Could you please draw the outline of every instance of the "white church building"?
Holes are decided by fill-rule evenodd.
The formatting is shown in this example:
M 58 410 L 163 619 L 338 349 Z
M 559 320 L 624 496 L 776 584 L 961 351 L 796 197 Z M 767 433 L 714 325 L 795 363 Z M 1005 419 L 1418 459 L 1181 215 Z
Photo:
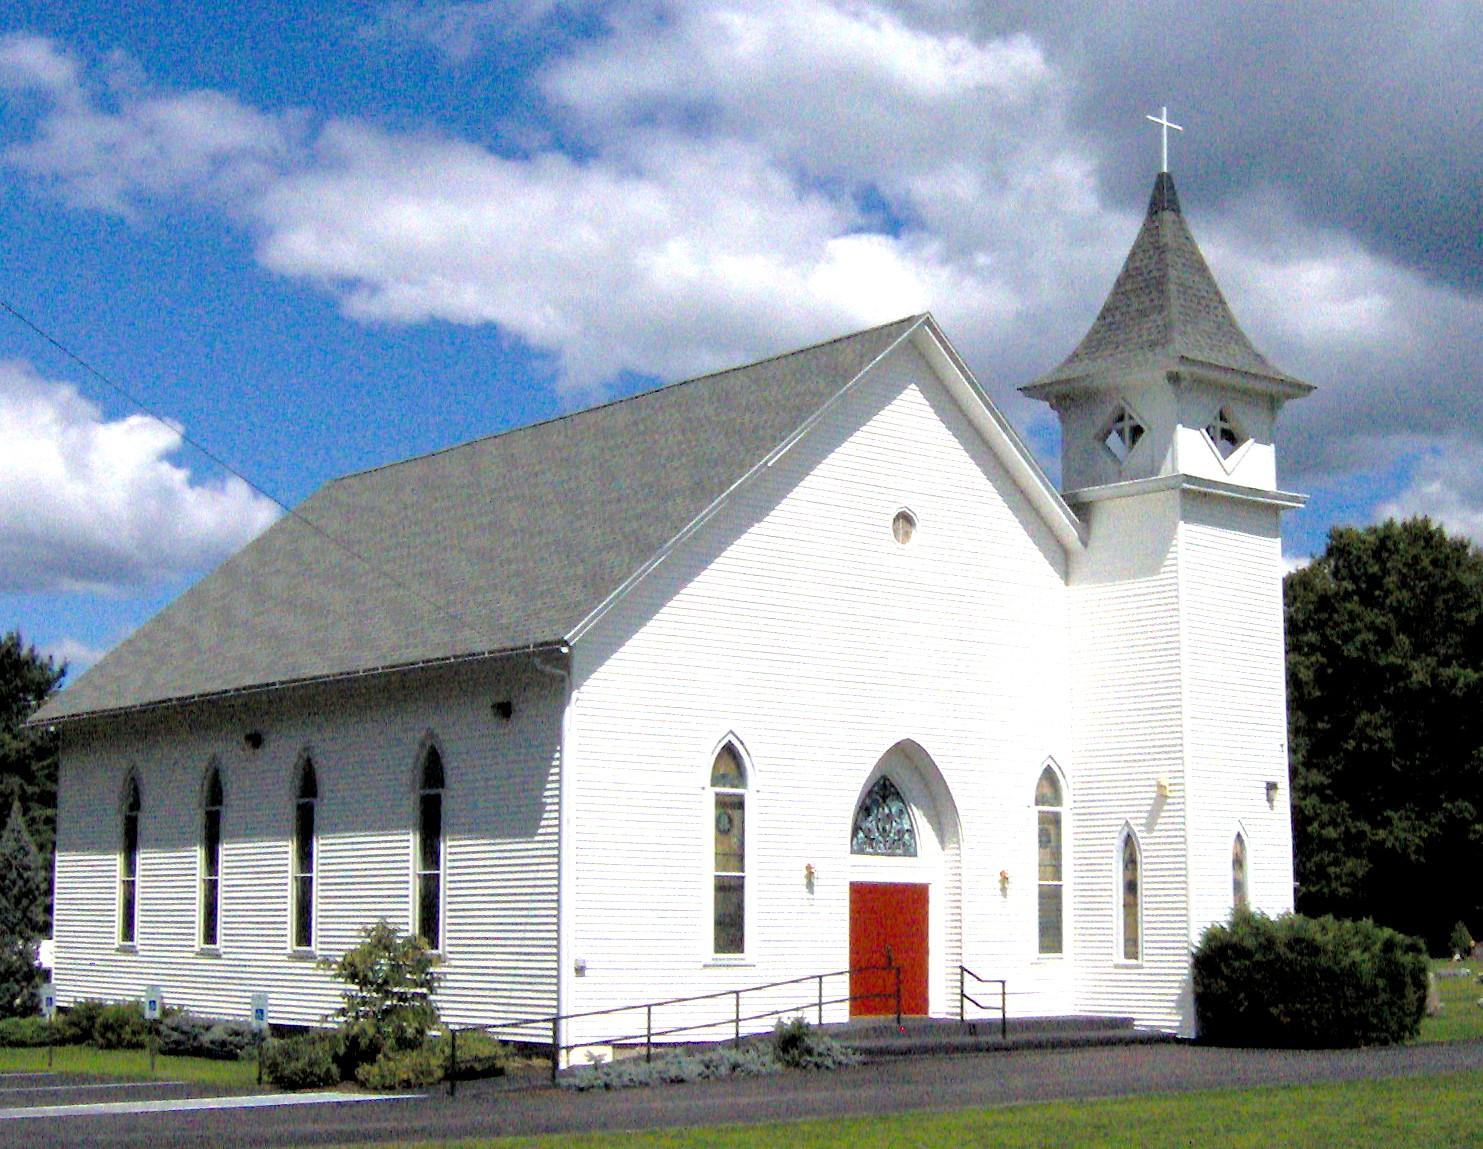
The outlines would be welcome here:
M 267 992 L 274 1022 L 314 1024 L 339 1005 L 339 986 L 315 961 L 343 953 L 378 918 L 420 933 L 441 953 L 441 1015 L 456 1025 L 536 1020 L 893 962 L 906 1014 L 959 1015 L 961 967 L 1005 983 L 1010 1016 L 1113 1015 L 1184 1035 L 1194 1032 L 1190 954 L 1202 931 L 1242 901 L 1274 915 L 1293 905 L 1278 518 L 1304 500 L 1278 488 L 1273 429 L 1281 405 L 1311 388 L 1271 366 L 1240 331 L 1195 244 L 1164 173 L 1125 265 L 1087 335 L 1065 362 L 1023 390 L 1050 404 L 1062 423 L 1061 489 L 1056 489 L 927 314 L 334 481 L 147 623 L 36 715 L 61 733 L 53 978 L 59 1002 L 134 998 L 159 985 L 167 1002 L 214 1016 L 246 1017 L 253 993 Z M 880 988 L 880 974 L 826 978 L 824 1020 L 895 1010 Z M 669 1008 L 666 1027 L 733 1015 L 724 997 Z M 747 997 L 747 1012 L 815 999 L 806 983 Z M 561 1022 L 571 1044 L 612 1033 L 610 1018 Z

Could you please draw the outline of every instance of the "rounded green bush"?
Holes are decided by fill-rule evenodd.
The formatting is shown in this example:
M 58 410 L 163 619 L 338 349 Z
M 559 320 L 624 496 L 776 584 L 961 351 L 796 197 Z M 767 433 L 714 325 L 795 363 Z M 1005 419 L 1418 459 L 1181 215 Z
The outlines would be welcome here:
M 147 1044 L 150 1030 L 139 1002 L 114 1002 L 106 1005 L 99 1011 L 93 1025 L 92 1042 L 100 1049 L 143 1049 Z
M 262 1067 L 264 1078 L 272 1084 L 285 1089 L 299 1089 L 322 1088 L 339 1084 L 341 1077 L 335 1061 L 336 1037 L 332 1032 L 314 1032 L 267 1042 L 262 1049 Z
M 1416 1036 L 1426 1003 L 1428 964 L 1423 941 L 1368 922 L 1286 915 L 1274 919 L 1245 910 L 1236 912 L 1229 924 L 1208 927 L 1195 953 L 1193 974 L 1198 1039 L 1220 1045 L 1314 1048 L 1391 1044 Z

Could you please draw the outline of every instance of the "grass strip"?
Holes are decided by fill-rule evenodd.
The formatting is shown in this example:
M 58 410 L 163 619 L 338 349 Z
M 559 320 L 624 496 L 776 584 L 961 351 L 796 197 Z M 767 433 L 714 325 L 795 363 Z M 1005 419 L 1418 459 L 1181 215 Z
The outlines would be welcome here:
M 143 1050 L 100 1050 L 85 1046 L 59 1046 L 54 1048 L 51 1071 L 143 1080 L 151 1078 L 148 1052 Z M 158 1055 L 153 1077 L 162 1080 L 186 1081 L 229 1088 L 241 1088 L 256 1086 L 256 1062 L 217 1060 L 200 1058 Z M 0 1073 L 47 1072 L 47 1052 L 45 1048 L 0 1048 Z

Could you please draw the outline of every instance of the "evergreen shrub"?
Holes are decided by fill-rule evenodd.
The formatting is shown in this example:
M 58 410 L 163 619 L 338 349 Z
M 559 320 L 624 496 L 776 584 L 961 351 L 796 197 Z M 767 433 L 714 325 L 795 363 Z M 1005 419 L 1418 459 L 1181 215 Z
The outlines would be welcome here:
M 179 1012 L 166 1017 L 161 1021 L 159 1037 L 159 1051 L 166 1054 L 230 1060 L 240 1059 L 256 1045 L 256 1035 L 249 1023 L 241 1021 L 225 1021 L 209 1018 L 186 1012 Z
M 99 1010 L 94 1021 L 91 1042 L 100 1049 L 141 1049 L 146 1046 L 149 1034 L 149 1024 L 143 1014 L 142 1005 L 135 1001 L 108 1003 Z
M 0 1047 L 10 1047 L 14 1048 L 46 1046 L 50 1042 L 54 1044 L 62 1044 L 56 1027 L 49 1026 L 44 1018 L 37 1016 L 0 1018 Z
M 317 1031 L 269 1041 L 262 1048 L 262 1069 L 265 1080 L 274 1085 L 289 1090 L 321 1088 L 337 1085 L 342 1079 L 334 1057 L 339 1043 L 335 1032 Z
M 457 1039 L 457 1077 L 460 1081 L 505 1075 L 511 1058 L 510 1048 L 489 1034 L 479 1030 L 459 1032 Z M 439 1035 L 435 1040 L 446 1044 L 447 1038 Z
M 445 1079 L 448 1067 L 448 1053 L 445 1042 L 429 1041 L 420 1047 L 409 1050 L 386 1050 L 373 1062 L 359 1066 L 355 1073 L 355 1080 L 367 1088 L 380 1091 L 427 1087 Z
M 772 1037 L 772 1051 L 779 1064 L 786 1068 L 801 1069 L 831 1069 L 858 1064 L 862 1059 L 856 1052 L 841 1045 L 833 1039 L 815 1029 L 803 1017 L 799 1016 L 786 1021 L 780 1020 L 776 1023 Z
M 1459 920 L 1453 927 L 1450 937 L 1450 948 L 1452 955 L 1466 958 L 1471 954 L 1474 944 L 1474 940 L 1467 926 L 1463 921 Z
M 77 1002 L 69 1008 L 58 1011 L 57 1018 L 58 1044 L 91 1044 L 94 1040 L 97 1021 L 107 1005 L 103 1001 L 92 999 L 85 999 Z
M 1315 1048 L 1389 1044 L 1406 1040 L 1417 1035 L 1426 1002 L 1429 966 L 1423 941 L 1370 922 L 1287 915 L 1274 919 L 1246 910 L 1237 910 L 1229 924 L 1208 927 L 1194 955 L 1194 990 L 1198 1033 L 1201 1041 L 1222 1045 Z
M 437 976 L 435 968 L 437 958 L 417 936 L 404 933 L 384 920 L 362 930 L 361 942 L 337 960 L 318 963 L 345 983 L 342 1006 L 334 1015 L 340 1023 L 336 1060 L 343 1079 L 355 1078 L 362 1067 L 374 1063 L 385 1051 L 402 1052 L 419 1050 L 439 1018 L 431 999 Z

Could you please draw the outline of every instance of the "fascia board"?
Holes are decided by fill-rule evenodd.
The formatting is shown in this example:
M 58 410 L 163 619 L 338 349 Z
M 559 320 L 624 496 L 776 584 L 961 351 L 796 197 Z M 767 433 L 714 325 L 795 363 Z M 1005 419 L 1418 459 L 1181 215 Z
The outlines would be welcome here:
M 913 342 L 975 429 L 1061 543 L 1069 550 L 1080 551 L 1086 546 L 1085 526 L 1050 481 L 1022 439 L 988 396 L 949 343 L 929 314 L 924 322 L 910 331 Z
M 1309 499 L 1305 494 L 1276 490 L 1267 490 L 1182 474 L 1172 474 L 1073 490 L 1065 493 L 1065 500 L 1072 505 L 1129 497 L 1160 491 L 1182 490 L 1251 502 L 1283 509 L 1293 509 L 1303 507 Z
M 830 415 L 863 378 L 907 341 L 928 317 L 924 314 L 850 379 L 793 432 L 766 456 L 747 471 L 698 514 L 571 629 L 563 641 L 574 645 L 660 565 L 671 553 L 699 530 L 731 500 L 733 496 L 781 459 L 816 426 Z

